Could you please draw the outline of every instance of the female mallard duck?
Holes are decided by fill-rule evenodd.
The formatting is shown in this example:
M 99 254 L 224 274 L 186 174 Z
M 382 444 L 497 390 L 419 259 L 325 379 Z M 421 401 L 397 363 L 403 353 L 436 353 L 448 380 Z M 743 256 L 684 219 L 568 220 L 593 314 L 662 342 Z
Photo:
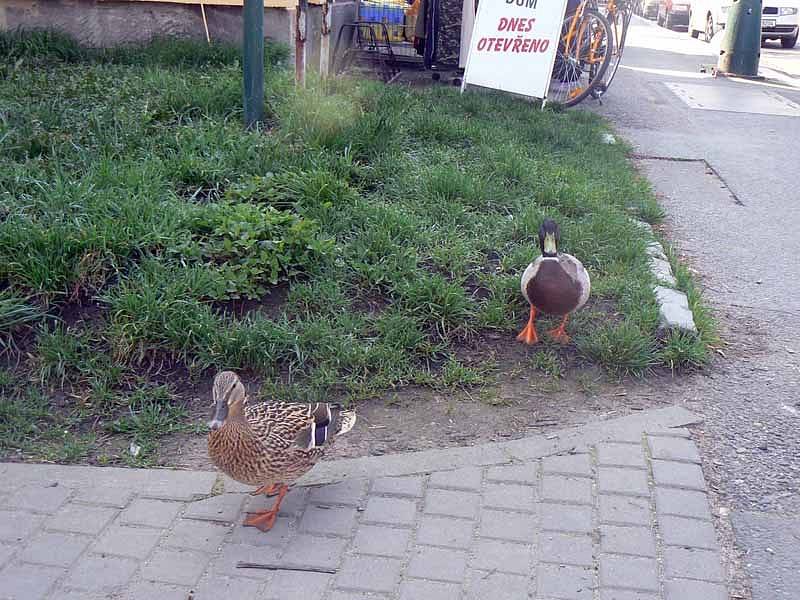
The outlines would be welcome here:
M 281 402 L 277 403 L 262 402 L 249 404 L 243 383 L 234 372 L 226 371 L 216 374 L 213 385 L 214 415 L 209 424 L 208 448 L 211 461 L 225 473 L 237 481 L 258 487 L 254 494 L 278 495 L 273 508 L 256 513 L 245 520 L 244 525 L 256 527 L 263 531 L 271 529 L 276 519 L 280 505 L 291 484 L 314 466 L 337 436 L 348 432 L 356 422 L 355 412 L 327 403 L 306 404 Z
M 530 305 L 530 315 L 527 325 L 516 338 L 528 344 L 536 344 L 538 340 L 535 324 L 537 312 L 563 316 L 560 325 L 548 333 L 559 343 L 568 343 L 569 337 L 564 330 L 570 314 L 584 306 L 590 294 L 590 279 L 586 270 L 578 259 L 568 254 L 558 252 L 558 244 L 560 240 L 560 231 L 558 226 L 552 219 L 545 219 L 540 227 L 538 235 L 540 249 L 542 254 L 526 268 L 521 279 L 521 291 Z

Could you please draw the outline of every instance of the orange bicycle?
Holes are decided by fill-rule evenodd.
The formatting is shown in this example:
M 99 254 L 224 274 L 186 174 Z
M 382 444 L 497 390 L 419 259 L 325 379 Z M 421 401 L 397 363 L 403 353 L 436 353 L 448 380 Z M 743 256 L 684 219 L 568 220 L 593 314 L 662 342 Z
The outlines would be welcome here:
M 633 3 L 629 0 L 608 0 L 605 10 L 605 16 L 611 28 L 614 43 L 608 68 L 600 79 L 593 87 L 591 94 L 594 98 L 600 100 L 609 87 L 621 63 L 628 29 L 633 15 Z
M 567 14 L 562 24 L 561 35 L 546 101 L 567 107 L 576 105 L 589 96 L 603 78 L 611 61 L 614 47 L 614 39 L 611 25 L 606 17 L 600 12 L 596 0 L 581 0 L 575 11 Z

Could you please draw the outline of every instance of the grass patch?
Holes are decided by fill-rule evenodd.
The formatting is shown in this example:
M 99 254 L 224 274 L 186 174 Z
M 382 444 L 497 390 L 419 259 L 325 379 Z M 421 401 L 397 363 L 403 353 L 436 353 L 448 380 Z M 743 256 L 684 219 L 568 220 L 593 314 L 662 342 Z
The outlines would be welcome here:
M 710 360 L 710 349 L 718 345 L 720 341 L 717 323 L 709 307 L 704 300 L 695 278 L 686 266 L 680 262 L 674 249 L 667 244 L 664 244 L 668 258 L 676 278 L 677 288 L 685 293 L 698 331 L 697 335 L 681 332 L 672 332 L 665 342 L 662 351 L 662 361 L 674 370 L 698 368 L 707 365 Z
M 37 443 L 66 460 L 92 452 L 92 436 L 121 438 L 127 447 L 106 461 L 148 464 L 158 460 L 158 439 L 185 429 L 194 392 L 184 391 L 220 367 L 244 370 L 263 379 L 265 392 L 281 398 L 358 401 L 410 383 L 448 389 L 489 383 L 494 362 L 479 366 L 459 359 L 465 346 L 485 331 L 513 336 L 528 314 L 517 283 L 520 273 L 537 254 L 536 233 L 545 215 L 561 223 L 564 250 L 582 258 L 594 281 L 593 305 L 572 321 L 580 355 L 616 373 L 642 373 L 654 365 L 701 364 L 696 351 L 677 338 L 659 348 L 644 233 L 627 219 L 631 211 L 652 222 L 662 213 L 646 184 L 627 163 L 625 146 L 602 144 L 606 126 L 591 113 L 534 111 L 529 104 L 500 94 L 466 94 L 444 87 L 416 90 L 364 81 L 334 81 L 297 90 L 285 65 L 286 49 L 268 46 L 265 64 L 267 125 L 256 132 L 241 127 L 241 70 L 237 48 L 162 39 L 145 46 L 91 51 L 56 33 L 0 33 L 0 137 L 6 156 L 0 171 L 0 340 L 28 348 L 11 376 L 35 384 L 3 400 L 9 424 L 0 451 L 30 453 Z M 534 354 L 534 367 L 558 379 L 565 363 L 550 349 Z M 45 431 L 73 431 L 81 441 L 68 448 Z M 129 441 L 142 449 L 136 458 L 126 451 Z
M 0 350 L 14 349 L 14 335 L 24 328 L 28 328 L 43 317 L 43 311 L 38 307 L 30 303 L 30 299 L 14 294 L 10 289 L 0 290 Z

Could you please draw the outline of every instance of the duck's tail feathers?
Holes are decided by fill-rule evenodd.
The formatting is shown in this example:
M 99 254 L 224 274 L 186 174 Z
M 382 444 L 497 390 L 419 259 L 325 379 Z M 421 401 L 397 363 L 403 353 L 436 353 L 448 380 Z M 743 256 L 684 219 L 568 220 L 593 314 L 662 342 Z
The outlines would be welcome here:
M 335 423 L 337 428 L 336 433 L 337 436 L 343 435 L 350 431 L 355 425 L 357 420 L 356 411 L 352 409 L 341 409 L 340 407 Z

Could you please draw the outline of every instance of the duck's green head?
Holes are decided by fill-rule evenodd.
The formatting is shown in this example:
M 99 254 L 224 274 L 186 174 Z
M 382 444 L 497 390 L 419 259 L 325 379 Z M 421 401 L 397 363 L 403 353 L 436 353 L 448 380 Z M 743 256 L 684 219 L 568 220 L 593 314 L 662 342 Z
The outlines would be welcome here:
M 556 257 L 558 252 L 558 244 L 560 240 L 560 230 L 558 224 L 551 219 L 547 218 L 542 223 L 539 229 L 538 237 L 540 249 L 543 257 Z

